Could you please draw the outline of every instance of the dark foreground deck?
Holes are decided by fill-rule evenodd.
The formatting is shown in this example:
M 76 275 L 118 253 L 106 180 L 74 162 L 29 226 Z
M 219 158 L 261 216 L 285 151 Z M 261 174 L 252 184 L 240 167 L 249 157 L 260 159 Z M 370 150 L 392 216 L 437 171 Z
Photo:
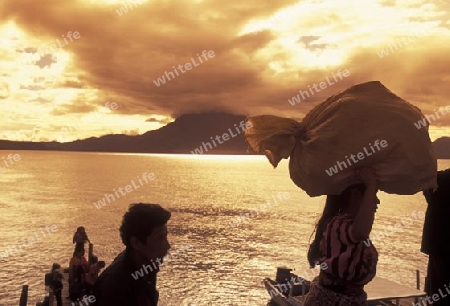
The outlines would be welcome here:
M 420 290 L 408 287 L 380 277 L 376 277 L 363 288 L 367 294 L 368 305 L 373 306 L 386 306 L 395 305 L 400 306 L 407 305 L 411 306 L 413 303 L 420 304 L 421 300 L 426 294 Z M 294 287 L 291 286 L 291 294 L 295 291 L 294 295 L 285 296 L 280 290 L 288 290 L 287 285 L 279 285 L 276 281 L 266 278 L 264 284 L 271 297 L 273 297 L 273 303 L 271 304 L 282 306 L 302 306 L 304 297 L 299 290 L 303 285 L 294 283 Z M 285 286 L 287 288 L 281 289 L 281 286 Z M 298 285 L 297 290 L 295 289 L 295 285 Z

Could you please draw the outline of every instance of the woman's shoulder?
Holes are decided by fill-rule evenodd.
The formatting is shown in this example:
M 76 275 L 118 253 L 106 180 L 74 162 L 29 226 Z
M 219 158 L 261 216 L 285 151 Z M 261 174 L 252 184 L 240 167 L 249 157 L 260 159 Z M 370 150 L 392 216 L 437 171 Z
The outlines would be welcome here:
M 340 231 L 338 232 L 344 231 L 348 231 L 352 224 L 354 220 L 350 215 L 346 214 L 338 214 L 330 219 L 327 223 L 326 231 L 328 232 L 332 231 L 333 232 Z

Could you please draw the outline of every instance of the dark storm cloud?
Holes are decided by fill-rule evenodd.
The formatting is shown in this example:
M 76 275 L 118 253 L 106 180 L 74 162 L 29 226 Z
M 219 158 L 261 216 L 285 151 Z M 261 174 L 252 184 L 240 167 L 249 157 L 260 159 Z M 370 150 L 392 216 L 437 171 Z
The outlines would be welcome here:
M 187 112 L 201 108 L 221 108 L 221 104 L 232 104 L 232 93 L 238 94 L 245 87 L 261 84 L 257 77 L 261 69 L 249 65 L 248 56 L 270 40 L 267 35 L 249 36 L 245 38 L 235 39 L 236 33 L 250 18 L 263 17 L 293 1 L 281 1 L 265 4 L 258 1 L 247 1 L 241 4 L 213 1 L 206 1 L 200 4 L 192 4 L 176 1 L 153 1 L 149 4 L 144 4 L 122 16 L 101 6 L 89 6 L 80 1 L 63 1 L 51 0 L 40 2 L 25 0 L 17 2 L 6 2 L 3 18 L 13 19 L 30 34 L 45 36 L 53 40 L 60 38 L 69 31 L 79 31 L 81 38 L 63 47 L 75 54 L 75 66 L 84 72 L 81 82 L 108 93 L 127 96 L 134 101 L 138 109 L 144 107 L 157 109 L 163 113 Z M 163 75 L 167 71 L 173 71 L 172 66 L 184 65 L 204 50 L 214 50 L 215 57 L 198 67 L 158 88 L 154 85 L 153 80 Z
M 184 113 L 211 110 L 223 110 L 243 114 L 256 114 L 269 113 L 291 117 L 301 118 L 315 105 L 333 94 L 357 83 L 373 80 L 379 80 L 398 95 L 420 107 L 442 104 L 442 97 L 450 95 L 450 89 L 443 80 L 450 72 L 448 44 L 443 45 L 437 37 L 423 38 L 416 44 L 423 44 L 423 48 L 399 50 L 382 59 L 378 57 L 375 50 L 362 47 L 354 50 L 340 66 L 326 69 L 322 67 L 300 71 L 288 75 L 271 73 L 267 62 L 257 57 L 257 53 L 275 39 L 269 30 L 237 37 L 238 32 L 249 20 L 269 17 L 277 10 L 292 5 L 293 1 L 203 1 L 195 4 L 188 1 L 152 1 L 141 5 L 120 16 L 114 11 L 122 6 L 90 5 L 88 1 L 32 0 L 6 2 L 1 18 L 15 20 L 26 32 L 54 40 L 71 31 L 79 31 L 81 38 L 62 47 L 74 55 L 74 66 L 79 73 L 79 81 L 67 82 L 62 86 L 73 88 L 84 88 L 88 86 L 99 90 L 100 99 L 95 103 L 99 106 L 110 100 L 117 101 L 120 107 L 115 112 L 123 114 L 159 114 L 177 116 Z M 323 81 L 339 69 L 347 69 L 351 75 L 293 107 L 287 101 L 310 85 Z M 175 72 L 173 66 L 183 65 L 196 59 L 203 50 L 214 52 L 215 56 L 158 87 L 152 82 L 166 73 Z M 84 101 L 80 97 L 75 105 L 65 105 L 54 108 L 53 114 L 60 115 L 70 112 L 92 112 L 96 106 Z M 335 24 L 335 29 L 344 29 L 350 26 L 332 12 L 324 12 L 316 22 L 326 24 Z M 298 44 L 305 44 L 316 50 L 327 48 L 327 44 L 313 44 L 319 36 L 303 36 L 300 32 Z M 290 63 L 286 53 L 275 54 L 277 61 Z M 384 1 L 385 6 L 395 6 L 395 1 Z M 450 116 L 444 120 L 450 123 Z

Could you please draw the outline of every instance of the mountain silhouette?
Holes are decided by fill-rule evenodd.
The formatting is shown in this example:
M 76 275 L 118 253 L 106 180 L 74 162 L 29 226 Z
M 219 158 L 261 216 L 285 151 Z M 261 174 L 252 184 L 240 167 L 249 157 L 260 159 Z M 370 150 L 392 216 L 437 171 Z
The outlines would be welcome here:
M 66 143 L 52 142 L 29 142 L 0 140 L 0 150 L 51 150 L 74 151 L 110 152 L 149 153 L 167 153 L 188 154 L 192 153 L 203 154 L 253 154 L 246 143 L 242 130 L 239 126 L 240 122 L 244 121 L 247 116 L 224 113 L 202 113 L 200 114 L 188 114 L 182 115 L 173 122 L 156 130 L 149 131 L 141 135 L 134 136 L 119 134 L 115 134 L 89 138 Z M 450 137 L 441 137 L 432 143 L 438 159 L 450 159 Z M 216 135 L 221 136 L 222 144 L 215 140 Z M 229 139 L 225 142 L 222 137 L 226 133 Z
M 248 147 L 239 124 L 245 120 L 246 116 L 242 115 L 219 113 L 204 113 L 202 114 L 190 114 L 182 115 L 173 122 L 168 124 L 160 129 L 149 131 L 141 135 L 129 136 L 131 135 L 115 134 L 89 138 L 65 143 L 54 142 L 27 142 L 0 140 L 0 149 L 5 150 L 50 150 L 108 152 L 159 153 L 190 153 L 197 148 L 203 148 L 201 151 L 206 154 L 247 154 Z M 222 145 L 216 140 L 212 141 L 217 135 L 221 136 Z M 222 137 L 226 132 L 229 136 L 227 141 L 223 141 Z

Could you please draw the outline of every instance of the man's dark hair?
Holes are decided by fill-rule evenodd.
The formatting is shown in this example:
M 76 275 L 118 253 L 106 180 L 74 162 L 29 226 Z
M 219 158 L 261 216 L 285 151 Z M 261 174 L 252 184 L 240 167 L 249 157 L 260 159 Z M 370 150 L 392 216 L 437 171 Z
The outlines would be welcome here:
M 147 238 L 152 232 L 154 228 L 161 226 L 167 223 L 171 216 L 171 212 L 163 208 L 159 204 L 137 203 L 130 204 L 128 212 L 124 214 L 121 227 L 120 228 L 120 233 L 122 241 L 127 248 L 128 249 L 130 245 L 130 238 L 133 236 L 137 237 L 141 243 L 145 244 Z

